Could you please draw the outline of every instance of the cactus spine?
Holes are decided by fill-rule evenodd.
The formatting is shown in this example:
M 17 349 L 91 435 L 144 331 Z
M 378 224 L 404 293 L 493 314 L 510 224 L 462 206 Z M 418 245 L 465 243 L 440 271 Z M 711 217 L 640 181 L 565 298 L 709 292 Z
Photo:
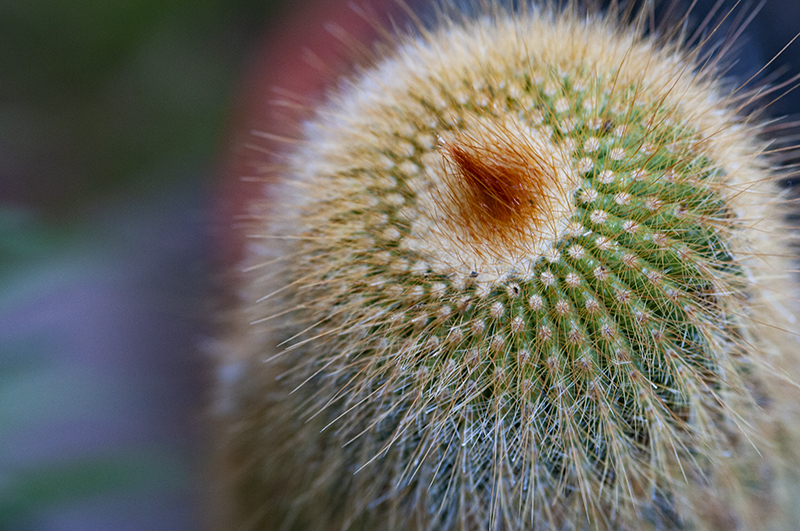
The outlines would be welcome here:
M 574 4 L 564 9 L 531 7 L 513 15 L 499 9 L 400 40 L 396 49 L 332 94 L 306 125 L 300 143 L 283 155 L 282 183 L 271 190 L 280 197 L 257 232 L 267 256 L 252 256 L 238 335 L 228 343 L 223 362 L 241 373 L 223 391 L 230 400 L 225 445 L 238 521 L 242 529 L 743 529 L 788 528 L 786 452 L 794 443 L 796 340 L 783 330 L 793 318 L 789 303 L 777 299 L 791 291 L 772 187 L 775 177 L 761 157 L 757 125 L 735 113 L 736 97 L 726 95 L 711 67 L 701 68 L 677 43 L 659 43 L 606 16 L 578 17 Z

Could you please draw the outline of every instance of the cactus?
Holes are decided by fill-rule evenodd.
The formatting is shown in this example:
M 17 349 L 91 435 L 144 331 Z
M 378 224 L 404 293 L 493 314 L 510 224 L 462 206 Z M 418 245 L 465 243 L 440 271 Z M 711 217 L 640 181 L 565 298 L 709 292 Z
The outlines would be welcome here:
M 780 176 L 765 160 L 757 120 L 736 113 L 749 96 L 730 92 L 715 76 L 715 61 L 705 66 L 677 40 L 648 38 L 638 29 L 648 10 L 631 24 L 592 12 L 585 16 L 573 2 L 564 9 L 532 6 L 513 13 L 488 7 L 480 18 L 446 17 L 439 28 L 400 38 L 394 48 L 329 95 L 279 162 L 282 179 L 269 190 L 275 202 L 252 227 L 264 245 L 249 258 L 243 299 L 224 349 L 221 395 L 225 398 L 223 450 L 235 529 L 462 529 L 789 529 L 796 525 L 792 502 L 797 438 L 797 341 L 786 329 L 794 319 L 786 237 L 773 183 Z

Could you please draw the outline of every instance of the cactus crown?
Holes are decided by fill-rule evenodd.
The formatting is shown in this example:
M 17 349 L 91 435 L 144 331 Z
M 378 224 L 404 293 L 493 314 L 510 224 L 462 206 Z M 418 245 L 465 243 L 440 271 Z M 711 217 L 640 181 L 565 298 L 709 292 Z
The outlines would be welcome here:
M 760 457 L 749 441 L 760 429 L 755 398 L 766 396 L 765 353 L 774 347 L 758 326 L 760 271 L 753 257 L 764 254 L 751 227 L 767 214 L 754 204 L 772 177 L 762 166 L 749 124 L 735 115 L 709 69 L 698 68 L 676 45 L 659 45 L 606 19 L 532 8 L 524 14 L 497 13 L 404 40 L 397 50 L 332 95 L 305 127 L 303 143 L 286 157 L 289 189 L 267 232 L 287 265 L 269 277 L 258 270 L 251 283 L 260 300 L 249 307 L 249 321 L 275 324 L 253 350 L 253 361 L 278 358 L 251 371 L 280 377 L 253 377 L 241 396 L 238 452 L 257 464 L 242 489 L 245 502 L 300 528 L 496 529 L 673 528 L 685 523 L 714 528 L 713 518 L 748 526 L 758 518 L 756 490 L 773 488 L 756 471 Z M 272 477 L 295 495 L 284 505 L 263 500 Z

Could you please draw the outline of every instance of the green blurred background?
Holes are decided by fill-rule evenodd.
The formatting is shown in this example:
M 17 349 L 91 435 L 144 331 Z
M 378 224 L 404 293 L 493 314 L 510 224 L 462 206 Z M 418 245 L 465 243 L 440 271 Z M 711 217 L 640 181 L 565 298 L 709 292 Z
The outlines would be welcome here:
M 204 340 L 209 279 L 208 197 L 224 143 L 226 120 L 255 41 L 281 10 L 276 0 L 21 0 L 0 2 L 0 530 L 184 530 L 200 528 L 199 496 L 203 392 L 209 366 L 198 352 Z
M 228 119 L 241 91 L 240 82 L 262 34 L 266 36 L 292 2 L 281 0 L 20 0 L 0 2 L 0 530 L 189 530 L 201 527 L 203 408 L 211 365 L 202 355 L 207 337 L 212 254 L 209 233 L 209 207 L 227 136 Z M 800 29 L 800 4 L 795 0 L 768 0 L 740 43 L 741 61 L 729 65 L 737 79 L 747 79 Z M 789 73 L 800 72 L 800 46 L 794 46 L 775 63 Z M 794 92 L 774 105 L 773 115 L 798 115 L 800 99 Z M 716 0 L 700 0 L 694 18 L 700 21 Z M 736 3 L 723 0 L 723 11 Z
M 69 215 L 109 195 L 130 195 L 133 181 L 141 191 L 177 179 L 176 170 L 203 170 L 218 147 L 219 133 L 231 95 L 232 82 L 243 62 L 244 54 L 277 6 L 275 0 L 23 0 L 0 3 L 0 60 L 3 66 L 0 88 L 3 104 L 0 116 L 2 198 L 42 208 L 50 217 Z

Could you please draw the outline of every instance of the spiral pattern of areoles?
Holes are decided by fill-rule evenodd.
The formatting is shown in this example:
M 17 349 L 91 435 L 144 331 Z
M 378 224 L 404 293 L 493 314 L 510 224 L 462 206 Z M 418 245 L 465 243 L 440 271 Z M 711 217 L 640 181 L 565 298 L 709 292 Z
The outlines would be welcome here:
M 790 372 L 797 355 L 778 326 L 764 327 L 778 312 L 763 294 L 764 283 L 780 282 L 781 243 L 764 241 L 761 229 L 779 231 L 774 214 L 761 206 L 774 192 L 751 125 L 734 113 L 711 68 L 695 67 L 691 52 L 637 35 L 623 24 L 596 16 L 576 19 L 571 10 L 531 11 L 524 14 L 495 13 L 401 40 L 396 50 L 334 91 L 305 128 L 299 145 L 286 153 L 282 202 L 259 230 L 268 243 L 269 274 L 255 267 L 245 320 L 255 326 L 233 416 L 231 454 L 241 471 L 235 483 L 244 520 L 254 529 L 529 530 L 674 529 L 784 529 L 789 516 L 778 509 L 784 489 L 773 433 L 792 438 L 783 414 Z

